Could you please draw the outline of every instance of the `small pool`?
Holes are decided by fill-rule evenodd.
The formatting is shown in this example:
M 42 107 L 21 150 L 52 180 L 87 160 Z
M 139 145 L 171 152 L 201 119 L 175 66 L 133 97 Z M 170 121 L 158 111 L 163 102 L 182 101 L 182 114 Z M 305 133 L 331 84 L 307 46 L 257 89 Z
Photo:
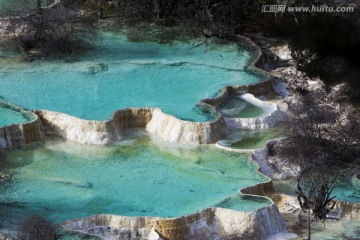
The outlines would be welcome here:
M 244 93 L 246 94 L 232 96 L 228 100 L 224 105 L 219 108 L 219 110 L 225 117 L 232 118 L 265 118 L 269 116 L 274 113 L 277 109 L 277 105 L 273 103 L 263 101 L 257 98 L 252 94 L 248 93 Z
M 14 190 L 11 198 L 12 206 L 9 219 L 17 219 L 35 212 L 43 214 L 52 220 L 58 222 L 74 218 L 105 213 L 129 216 L 147 216 L 176 217 L 195 212 L 206 207 L 216 206 L 245 211 L 254 211 L 271 203 L 266 199 L 239 196 L 239 189 L 265 181 L 268 179 L 257 172 L 257 167 L 249 158 L 249 154 L 235 154 L 222 151 L 210 146 L 198 146 L 194 147 L 173 145 L 152 139 L 148 136 L 135 136 L 111 146 L 87 146 L 65 141 L 48 139 L 45 144 L 38 144 L 8 153 L 8 167 L 16 171 Z
M 221 112 L 223 116 L 231 118 L 252 118 L 260 116 L 264 114 L 264 110 L 261 108 L 249 102 L 244 100 L 239 97 L 233 97 L 223 106 L 221 107 L 220 112 Z
M 18 124 L 26 123 L 30 121 L 32 120 L 25 116 L 19 111 L 17 111 L 9 107 L 2 106 L 0 103 L 0 127 L 7 126 L 5 125 Z
M 30 120 L 25 117 L 19 112 L 13 110 L 9 108 L 1 107 L 0 108 L 0 127 L 2 127 L 8 125 L 19 123 L 25 123 L 29 121 Z

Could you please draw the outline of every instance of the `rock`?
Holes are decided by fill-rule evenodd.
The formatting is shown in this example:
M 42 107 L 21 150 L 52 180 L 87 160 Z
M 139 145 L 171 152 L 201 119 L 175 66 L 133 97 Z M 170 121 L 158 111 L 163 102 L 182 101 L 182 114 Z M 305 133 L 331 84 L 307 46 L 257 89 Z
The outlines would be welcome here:
M 281 174 L 281 180 L 285 180 L 290 178 L 294 176 L 295 175 L 290 172 L 291 171 L 287 171 Z
M 150 232 L 149 237 L 148 235 L 148 240 L 163 240 L 155 230 L 154 227 L 153 227 Z
M 288 46 L 289 45 L 282 45 L 280 46 L 275 46 L 270 48 L 269 50 L 277 57 L 277 61 L 288 61 L 292 60 L 291 52 Z
M 360 190 L 360 173 L 355 174 L 352 178 L 351 181 L 351 182 L 354 188 L 357 188 L 355 189 Z
M 87 67 L 88 71 L 88 73 L 93 74 L 95 74 L 101 72 L 108 71 L 108 69 L 109 69 L 107 65 L 102 63 L 98 63 L 100 64 L 95 64 L 91 66 L 89 66 Z

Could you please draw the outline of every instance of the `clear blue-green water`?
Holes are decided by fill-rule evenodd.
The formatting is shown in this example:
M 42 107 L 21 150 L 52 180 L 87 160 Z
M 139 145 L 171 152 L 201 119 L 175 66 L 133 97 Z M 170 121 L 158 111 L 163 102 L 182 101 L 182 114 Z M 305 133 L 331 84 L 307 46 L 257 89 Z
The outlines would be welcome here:
M 3 107 L 0 106 L 0 127 L 7 126 L 5 125 L 10 125 L 16 123 L 25 123 L 31 121 L 19 112 L 9 108 Z
M 336 187 L 333 192 L 333 196 L 336 196 L 336 198 L 345 201 L 356 202 L 360 202 L 360 190 L 355 188 L 352 184 L 351 181 L 352 175 L 349 174 L 349 175 L 341 177 L 338 181 L 336 185 Z
M 43 61 L 23 62 L 19 61 L 17 56 L 11 56 L 7 53 L 0 51 L 0 94 L 5 100 L 19 105 L 27 109 L 44 109 L 62 112 L 85 119 L 100 120 L 108 119 L 112 112 L 117 109 L 129 107 L 159 107 L 165 112 L 173 115 L 181 119 L 195 121 L 207 121 L 213 118 L 211 114 L 201 112 L 196 106 L 201 99 L 216 95 L 220 89 L 228 85 L 241 85 L 259 82 L 265 77 L 246 71 L 252 59 L 252 53 L 235 44 L 214 42 L 207 44 L 194 44 L 195 40 L 181 41 L 174 41 L 162 44 L 150 41 L 130 42 L 124 33 L 115 33 L 103 32 L 95 42 L 95 48 L 76 61 L 67 62 L 63 61 Z
M 249 158 L 248 154 L 234 154 L 218 150 L 211 146 L 198 146 L 194 147 L 173 145 L 167 144 L 158 139 L 153 140 L 148 136 L 131 137 L 112 146 L 91 146 L 56 140 L 48 139 L 45 144 L 29 146 L 19 150 L 13 151 L 8 154 L 8 167 L 16 171 L 15 182 L 10 199 L 13 203 L 8 218 L 14 221 L 35 212 L 40 213 L 57 222 L 78 217 L 105 213 L 132 216 L 144 215 L 149 216 L 174 217 L 196 212 L 201 209 L 212 206 L 219 206 L 237 210 L 252 211 L 270 204 L 268 200 L 261 198 L 242 197 L 238 196 L 240 188 L 250 186 L 265 181 L 265 177 L 256 171 L 257 167 Z M 230 197 L 231 201 L 225 200 Z
M 256 149 L 263 148 L 269 140 L 280 137 L 283 135 L 284 128 L 280 126 L 275 128 L 267 129 L 254 130 L 240 129 L 233 129 L 229 135 L 224 139 L 219 141 L 219 144 L 226 147 L 235 149 L 250 150 Z
M 337 181 L 334 186 L 334 189 L 331 195 L 332 197 L 336 197 L 337 200 L 353 202 L 360 202 L 360 190 L 354 188 L 351 182 L 352 175 L 350 174 L 346 176 L 341 176 Z M 293 195 L 295 194 L 296 180 L 294 179 L 290 179 L 288 180 L 281 180 L 275 181 L 275 190 L 278 192 Z

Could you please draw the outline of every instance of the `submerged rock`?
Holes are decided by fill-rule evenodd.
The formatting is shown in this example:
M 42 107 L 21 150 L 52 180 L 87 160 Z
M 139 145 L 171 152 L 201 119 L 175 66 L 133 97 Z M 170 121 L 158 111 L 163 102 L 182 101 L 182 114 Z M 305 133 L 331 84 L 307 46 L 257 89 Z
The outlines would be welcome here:
M 107 65 L 102 63 L 98 63 L 100 64 L 95 64 L 91 66 L 89 66 L 87 67 L 88 73 L 93 74 L 95 74 L 101 72 L 108 71 L 108 69 L 109 69 Z
M 152 228 L 150 233 L 148 237 L 149 240 L 163 240 L 155 230 L 156 229 Z
M 60 179 L 55 179 L 54 181 L 61 184 L 67 185 L 71 185 L 76 187 L 85 188 L 92 188 L 93 186 L 93 184 L 89 182 L 82 182 L 74 180 Z

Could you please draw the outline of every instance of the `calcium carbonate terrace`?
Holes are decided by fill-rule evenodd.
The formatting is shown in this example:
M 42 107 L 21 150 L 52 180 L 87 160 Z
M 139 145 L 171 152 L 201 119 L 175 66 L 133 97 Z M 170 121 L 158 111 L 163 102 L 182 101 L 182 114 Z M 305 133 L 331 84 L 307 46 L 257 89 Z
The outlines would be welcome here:
M 9 168 L 17 171 L 15 191 L 11 198 L 15 203 L 10 212 L 12 222 L 33 212 L 41 212 L 57 222 L 75 218 L 104 213 L 131 216 L 144 216 L 177 217 L 195 212 L 206 207 L 221 207 L 244 211 L 252 211 L 272 204 L 268 199 L 239 196 L 240 189 L 268 180 L 256 171 L 257 167 L 249 158 L 248 154 L 237 154 L 227 153 L 210 146 L 196 146 L 172 144 L 165 142 L 160 138 L 135 129 L 122 134 L 122 140 L 107 146 L 91 146 L 78 144 L 58 139 L 46 138 L 45 142 L 8 152 Z M 61 112 L 84 119 L 107 120 L 114 110 L 130 107 L 158 107 L 163 111 L 178 118 L 193 121 L 208 121 L 216 118 L 212 113 L 204 112 L 197 105 L 201 99 L 215 96 L 224 86 L 250 84 L 259 82 L 265 77 L 246 70 L 253 59 L 252 54 L 243 46 L 233 43 L 215 41 L 207 45 L 203 44 L 197 45 L 195 40 L 179 41 L 164 44 L 148 41 L 133 42 L 128 40 L 125 34 L 103 32 L 96 42 L 96 48 L 79 60 L 70 62 L 46 61 L 22 62 L 17 56 L 7 52 L 2 52 L 1 65 L 0 96 L 7 101 L 15 103 L 27 109 L 41 109 Z M 23 123 L 14 117 L 14 123 Z
M 249 153 L 234 153 L 220 150 L 211 145 L 199 145 L 168 142 L 166 137 L 148 133 L 144 129 L 124 129 L 119 140 L 108 145 L 97 146 L 80 144 L 55 137 L 46 137 L 44 141 L 7 152 L 8 168 L 16 171 L 14 191 L 11 196 L 7 228 L 33 213 L 41 213 L 56 222 L 98 214 L 109 214 L 125 216 L 179 217 L 197 212 L 205 208 L 215 207 L 245 212 L 254 212 L 271 226 L 269 210 L 273 214 L 272 203 L 268 198 L 242 195 L 240 190 L 269 180 L 257 171 L 258 166 L 250 159 Z M 227 86 L 259 83 L 266 77 L 250 67 L 254 58 L 254 50 L 245 45 L 216 40 L 206 45 L 191 39 L 166 43 L 127 38 L 127 33 L 102 32 L 96 42 L 95 48 L 79 59 L 68 61 L 41 61 L 25 62 L 12 53 L 0 51 L 0 96 L 4 101 L 13 103 L 29 110 L 51 110 L 38 115 L 48 115 L 47 121 L 56 115 L 59 122 L 64 118 L 78 117 L 77 121 L 81 124 L 84 120 L 108 120 L 114 111 L 125 108 L 155 107 L 179 119 L 194 122 L 208 122 L 216 119 L 217 115 L 197 105 L 203 99 L 218 96 L 220 90 Z M 279 135 L 277 131 L 239 130 L 235 127 L 255 124 L 257 116 L 263 119 L 262 126 L 268 126 L 266 118 L 278 109 L 276 105 L 262 102 L 250 94 L 233 96 L 218 109 L 231 129 L 231 134 L 217 144 L 224 147 L 248 151 L 260 148 L 270 139 Z M 20 108 L 3 106 L 0 110 L 0 127 L 34 121 Z M 358 198 L 357 191 L 346 187 L 346 191 L 338 190 L 340 198 L 353 200 Z M 275 221 L 278 226 L 270 231 L 262 229 L 261 233 L 273 233 L 284 230 L 284 221 Z M 64 121 L 62 127 L 66 130 L 68 122 Z M 158 109 L 150 113 L 158 114 Z M 275 209 L 275 218 L 279 216 Z

